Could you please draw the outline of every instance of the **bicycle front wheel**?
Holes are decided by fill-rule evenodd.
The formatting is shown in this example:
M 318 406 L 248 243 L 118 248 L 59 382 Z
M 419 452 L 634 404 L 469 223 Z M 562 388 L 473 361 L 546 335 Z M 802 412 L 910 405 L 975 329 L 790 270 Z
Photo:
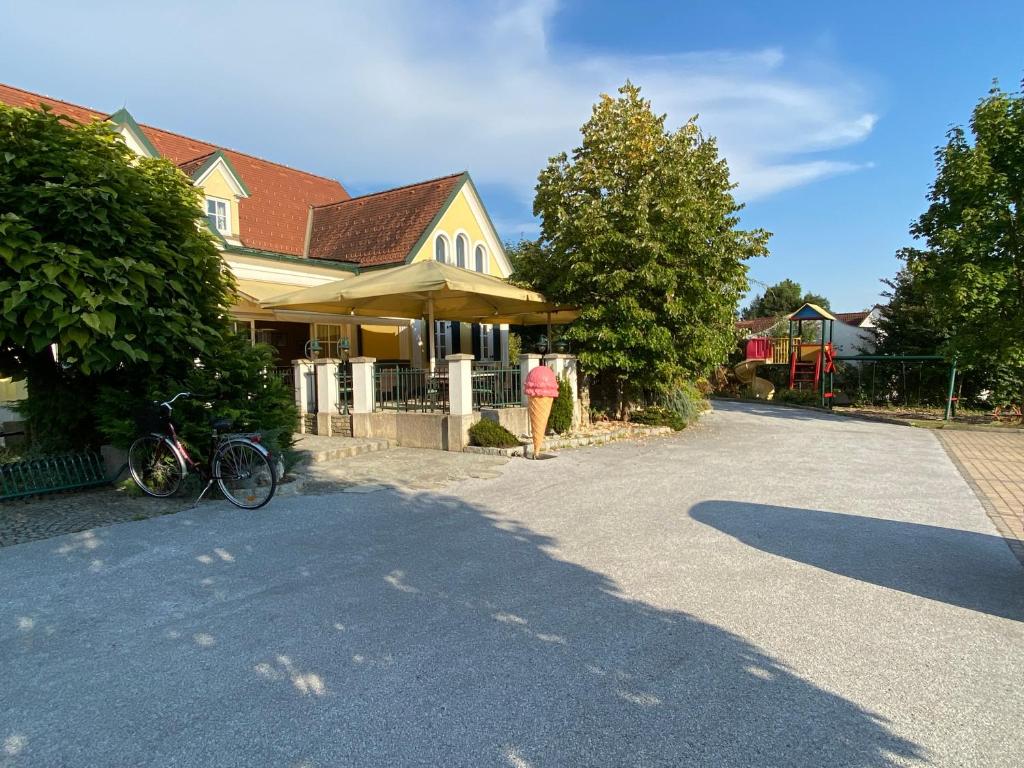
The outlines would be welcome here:
M 140 489 L 149 496 L 161 498 L 170 496 L 177 492 L 182 482 L 185 472 L 183 462 L 171 441 L 164 437 L 156 435 L 147 435 L 137 439 L 131 446 L 128 453 L 128 465 L 131 476 Z
M 213 462 L 213 475 L 223 496 L 233 504 L 243 509 L 257 509 L 268 503 L 276 491 L 277 479 L 267 451 L 248 440 L 231 440 L 219 448 Z

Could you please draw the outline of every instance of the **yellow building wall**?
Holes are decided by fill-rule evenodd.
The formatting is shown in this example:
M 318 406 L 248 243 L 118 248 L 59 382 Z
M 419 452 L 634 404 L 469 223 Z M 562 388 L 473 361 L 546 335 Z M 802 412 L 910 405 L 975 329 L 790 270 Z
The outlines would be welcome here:
M 216 167 L 204 180 L 201 187 L 207 196 L 228 200 L 231 220 L 231 232 L 234 237 L 238 237 L 240 231 L 239 220 L 239 207 L 233 189 L 224 175 L 220 167 Z M 203 214 L 205 215 L 205 204 Z
M 373 357 L 379 360 L 386 360 L 403 359 L 400 351 L 399 334 L 400 328 L 393 326 L 362 325 L 360 354 L 369 357 Z
M 470 268 L 474 265 L 474 251 L 476 244 L 482 243 L 487 250 L 489 259 L 488 273 L 500 277 L 509 277 L 500 270 L 498 262 L 492 250 L 486 243 L 484 237 L 484 227 L 474 214 L 464 194 L 460 191 L 442 217 L 431 234 L 413 257 L 412 262 L 434 259 L 434 247 L 435 237 L 438 232 L 444 232 L 450 240 L 451 258 L 454 264 L 455 235 L 459 230 L 464 231 L 470 240 L 470 250 L 468 256 Z

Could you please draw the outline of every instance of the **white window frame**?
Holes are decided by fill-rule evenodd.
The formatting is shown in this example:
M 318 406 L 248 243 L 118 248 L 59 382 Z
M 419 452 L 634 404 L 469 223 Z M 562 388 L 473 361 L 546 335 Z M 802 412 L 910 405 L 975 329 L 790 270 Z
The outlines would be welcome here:
M 440 233 L 436 235 L 434 242 L 434 259 L 440 263 L 447 264 L 449 263 L 450 245 L 448 238 L 445 234 Z M 438 259 L 438 245 L 440 242 L 444 247 L 443 259 Z
M 464 233 L 458 233 L 455 239 L 455 255 L 454 264 L 458 267 L 465 269 L 467 268 L 467 262 L 469 258 L 470 242 L 469 237 Z M 460 244 L 462 247 L 460 256 Z
M 480 350 L 480 360 L 494 361 L 495 357 L 493 330 L 494 328 L 493 324 L 479 324 L 480 342 L 479 346 Z
M 214 227 L 216 231 L 223 235 L 232 235 L 231 222 L 231 210 L 230 201 L 225 199 L 211 196 L 206 196 L 206 215 L 207 221 L 210 221 L 210 217 L 214 216 Z M 224 223 L 224 227 L 219 226 L 219 222 L 221 218 L 220 214 L 216 210 L 216 204 L 224 205 L 224 211 L 223 217 Z M 214 203 L 214 212 L 209 211 L 210 203 Z
M 452 345 L 452 325 L 451 321 L 435 321 L 435 355 L 437 360 L 443 360 L 451 353 Z
M 486 246 L 482 243 L 477 243 L 473 249 L 474 267 L 480 274 L 489 274 L 489 256 Z M 482 254 L 482 258 L 478 259 L 478 254 Z

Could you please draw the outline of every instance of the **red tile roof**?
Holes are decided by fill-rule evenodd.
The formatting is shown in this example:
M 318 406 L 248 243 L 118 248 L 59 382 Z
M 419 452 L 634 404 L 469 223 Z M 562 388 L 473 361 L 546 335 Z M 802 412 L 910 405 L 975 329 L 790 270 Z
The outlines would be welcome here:
M 161 155 L 191 173 L 217 149 L 222 149 L 249 190 L 251 195 L 239 203 L 240 241 L 247 247 L 298 256 L 302 256 L 309 207 L 346 200 L 350 197 L 341 184 L 335 180 L 290 168 L 286 166 L 147 125 L 139 126 Z M 49 105 L 57 112 L 81 122 L 107 118 L 108 114 L 6 85 L 0 84 L 0 102 L 17 107 L 36 108 L 42 103 Z
M 858 326 L 871 314 L 871 310 L 864 310 L 864 311 L 845 313 L 833 313 L 837 319 L 843 322 L 854 326 Z
M 740 320 L 735 323 L 735 327 L 749 335 L 756 335 L 762 333 L 778 323 L 783 318 L 775 317 L 761 317 L 748 320 Z M 832 313 L 837 320 L 858 327 L 871 313 L 871 309 L 858 312 L 842 313 Z
M 449 198 L 465 178 L 464 172 L 313 208 L 309 258 L 350 262 L 365 266 L 402 263 Z
M 749 335 L 757 334 L 767 330 L 773 326 L 780 322 L 780 318 L 769 316 L 737 321 L 735 325 L 737 329 L 744 331 Z

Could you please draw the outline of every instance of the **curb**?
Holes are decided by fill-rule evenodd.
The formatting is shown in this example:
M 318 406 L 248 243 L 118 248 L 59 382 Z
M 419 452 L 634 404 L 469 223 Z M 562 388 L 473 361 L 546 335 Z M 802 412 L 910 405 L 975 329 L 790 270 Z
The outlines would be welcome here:
M 555 451 L 567 449 L 601 445 L 625 439 L 654 437 L 674 433 L 670 427 L 641 427 L 637 428 L 621 428 L 600 435 L 544 439 L 544 451 Z M 472 446 L 464 447 L 462 452 L 510 457 L 523 457 L 528 458 L 533 455 L 532 444 L 523 444 L 517 447 L 504 448 Z

